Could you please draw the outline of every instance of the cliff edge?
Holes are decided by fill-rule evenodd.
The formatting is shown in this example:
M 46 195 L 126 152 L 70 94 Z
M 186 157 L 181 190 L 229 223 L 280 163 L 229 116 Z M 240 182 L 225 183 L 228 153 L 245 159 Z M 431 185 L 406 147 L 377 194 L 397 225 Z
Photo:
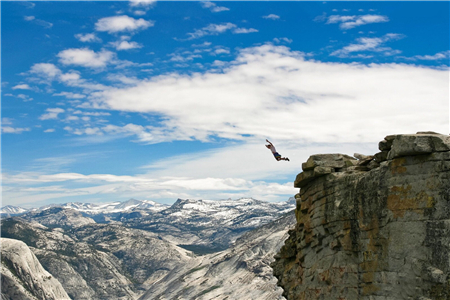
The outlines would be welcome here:
M 289 232 L 289 237 L 277 255 L 272 267 L 286 298 L 290 299 L 369 299 L 373 300 L 402 299 L 450 299 L 450 137 L 432 132 L 419 132 L 415 134 L 389 135 L 379 143 L 380 152 L 370 156 L 355 154 L 355 158 L 341 154 L 321 154 L 311 156 L 302 166 L 303 172 L 298 175 L 294 185 L 301 190 L 296 196 L 296 228 Z

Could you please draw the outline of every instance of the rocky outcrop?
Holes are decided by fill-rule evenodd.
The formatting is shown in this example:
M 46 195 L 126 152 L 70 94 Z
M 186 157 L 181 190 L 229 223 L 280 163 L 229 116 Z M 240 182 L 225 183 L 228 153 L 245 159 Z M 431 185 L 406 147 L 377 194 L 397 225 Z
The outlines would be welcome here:
M 60 282 L 44 269 L 36 257 L 24 242 L 17 240 L 5 238 L 1 238 L 1 249 L 2 259 L 1 270 L 1 297 L 5 300 L 33 300 L 37 299 L 46 300 L 61 300 L 70 299 Z
M 416 134 L 394 135 L 388 136 L 379 143 L 380 152 L 369 156 L 358 154 L 353 157 L 341 154 L 329 154 L 313 155 L 302 166 L 303 172 L 296 177 L 295 186 L 300 188 L 300 193 L 296 195 L 296 226 L 277 255 L 272 267 L 286 299 L 376 299 L 434 299 L 450 299 L 450 137 L 432 132 L 420 132 Z

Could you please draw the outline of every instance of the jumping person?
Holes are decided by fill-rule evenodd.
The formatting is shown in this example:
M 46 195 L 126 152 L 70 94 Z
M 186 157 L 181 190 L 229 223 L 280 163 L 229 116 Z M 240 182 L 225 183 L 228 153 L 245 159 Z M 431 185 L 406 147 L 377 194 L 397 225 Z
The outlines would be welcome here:
M 270 141 L 266 139 L 266 142 L 270 143 L 268 145 L 264 145 L 269 149 L 270 149 L 274 156 L 277 161 L 283 160 L 288 161 L 290 160 L 286 157 L 282 157 L 276 150 L 275 147 Z

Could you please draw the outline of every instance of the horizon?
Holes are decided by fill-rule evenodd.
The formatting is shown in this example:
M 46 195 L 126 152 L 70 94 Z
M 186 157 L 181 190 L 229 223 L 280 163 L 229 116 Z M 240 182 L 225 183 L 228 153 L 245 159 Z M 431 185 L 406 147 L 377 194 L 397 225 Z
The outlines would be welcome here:
M 242 200 L 249 200 L 247 199 L 258 201 L 270 203 L 281 203 L 290 201 L 295 197 L 291 196 L 286 200 L 274 201 L 274 202 L 256 199 L 251 197 L 244 197 L 233 199 L 230 198 L 226 199 L 183 199 L 179 198 L 170 204 L 162 203 L 156 201 L 144 199 L 143 200 L 132 198 L 125 200 L 121 201 L 115 200 L 117 201 L 96 202 L 92 203 L 88 202 L 74 202 L 54 203 L 50 203 L 42 206 L 36 207 L 30 207 L 11 205 L 7 205 L 0 207 L 2 209 L 9 207 L 26 209 L 26 211 L 30 211 L 43 209 L 43 208 L 47 209 L 51 207 L 55 207 L 62 206 L 68 204 L 90 204 L 98 206 L 102 206 L 114 204 L 122 204 L 131 201 L 137 201 L 141 202 L 146 203 L 152 202 L 159 205 L 170 207 L 174 205 L 179 201 L 196 201 L 223 202 L 230 201 L 232 202 Z
M 196 2 L 149 1 L 75 2 L 31 2 L 1 1 L 2 55 L 2 206 L 37 207 L 58 203 L 76 202 L 97 204 L 142 199 L 170 205 L 178 199 L 205 199 L 210 200 L 250 198 L 271 202 L 285 202 L 299 191 L 292 184 L 309 155 L 320 153 L 376 154 L 379 143 L 386 135 L 427 131 L 449 134 L 449 26 L 449 2 L 363 2 L 244 1 Z M 291 160 L 277 162 L 265 145 L 266 138 L 270 140 L 281 154 Z

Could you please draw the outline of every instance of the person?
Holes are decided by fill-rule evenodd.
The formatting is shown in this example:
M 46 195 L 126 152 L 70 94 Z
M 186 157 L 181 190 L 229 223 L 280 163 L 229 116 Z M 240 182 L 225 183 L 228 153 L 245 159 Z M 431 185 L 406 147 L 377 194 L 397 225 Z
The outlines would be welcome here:
M 269 149 L 270 149 L 274 156 L 277 161 L 283 160 L 288 161 L 290 161 L 289 158 L 285 157 L 283 157 L 277 152 L 275 147 L 270 141 L 266 139 L 266 142 L 270 143 L 268 145 L 264 145 Z

